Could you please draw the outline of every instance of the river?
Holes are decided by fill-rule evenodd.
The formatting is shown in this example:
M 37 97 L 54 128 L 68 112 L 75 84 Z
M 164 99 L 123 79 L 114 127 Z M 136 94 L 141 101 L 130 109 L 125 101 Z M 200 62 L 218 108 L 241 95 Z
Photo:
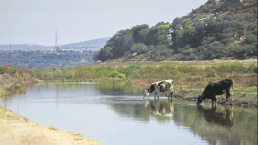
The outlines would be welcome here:
M 242 145 L 246 144 L 250 145 L 257 144 L 257 109 L 244 109 L 235 107 L 218 105 L 215 107 L 208 103 L 197 106 L 195 102 L 187 102 L 179 100 L 169 100 L 165 97 L 162 97 L 158 100 L 154 100 L 152 93 L 148 99 L 143 99 L 143 90 L 136 89 L 131 85 L 124 82 L 107 82 L 101 83 L 85 82 L 83 83 L 58 83 L 38 84 L 31 88 L 22 94 L 15 94 L 0 100 L 0 105 L 14 112 L 30 119 L 31 122 L 52 126 L 61 130 L 73 131 L 84 135 L 87 137 L 95 139 L 107 145 L 145 145 L 143 144 L 153 145 L 160 144 L 165 145 L 172 144 L 189 145 L 193 144 L 204 145 L 210 144 L 215 145 Z

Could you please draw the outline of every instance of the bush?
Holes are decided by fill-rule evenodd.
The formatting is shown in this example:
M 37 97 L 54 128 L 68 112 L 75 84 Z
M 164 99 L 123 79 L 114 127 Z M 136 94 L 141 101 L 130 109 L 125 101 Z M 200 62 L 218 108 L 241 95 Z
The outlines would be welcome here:
M 178 74 L 179 73 L 177 69 L 178 68 L 173 68 L 172 74 Z
M 206 75 L 209 77 L 216 77 L 217 75 L 215 70 L 211 69 L 211 71 Z
M 247 71 L 245 67 L 243 66 L 241 67 L 240 67 L 238 72 L 241 73 L 245 73 Z
M 189 56 L 193 54 L 194 52 L 195 51 L 191 48 L 188 49 L 183 51 L 183 54 Z
M 133 72 L 129 69 L 131 68 L 126 68 L 125 70 L 124 68 L 123 75 L 124 73 L 127 78 L 131 76 L 131 72 Z
M 111 71 L 109 74 L 109 77 L 116 78 L 118 77 L 119 73 L 120 72 L 115 71 Z
M 126 77 L 125 74 L 120 73 L 118 76 L 118 78 L 123 79 L 127 78 Z

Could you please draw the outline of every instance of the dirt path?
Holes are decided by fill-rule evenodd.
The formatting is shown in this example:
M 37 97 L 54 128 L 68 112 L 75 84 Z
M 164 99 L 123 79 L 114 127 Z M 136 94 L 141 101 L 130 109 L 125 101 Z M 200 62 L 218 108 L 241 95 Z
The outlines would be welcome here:
M 0 108 L 0 144 L 3 145 L 103 145 L 95 140 L 84 137 L 82 134 L 71 132 L 65 131 L 61 131 L 55 128 L 30 122 L 29 119 L 25 118 L 10 111 L 1 107 Z
M 232 63 L 236 61 L 236 60 L 207 60 L 203 61 L 139 61 L 137 62 L 143 65 L 160 65 L 168 63 L 175 65 L 183 64 L 198 65 L 210 65 L 215 64 L 228 63 Z M 131 61 L 121 62 L 115 61 L 111 61 L 109 62 L 97 63 L 91 64 L 87 64 L 84 66 L 99 66 L 104 65 L 117 66 L 121 65 L 128 66 L 133 63 L 138 61 Z M 237 60 L 238 61 L 245 64 L 253 63 L 257 63 L 257 59 L 247 59 L 245 60 Z

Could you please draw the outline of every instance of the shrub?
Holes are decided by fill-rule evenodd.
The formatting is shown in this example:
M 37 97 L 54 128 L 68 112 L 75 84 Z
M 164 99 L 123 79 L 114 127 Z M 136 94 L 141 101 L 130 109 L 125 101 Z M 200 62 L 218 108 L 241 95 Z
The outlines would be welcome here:
M 119 65 L 116 70 L 121 73 L 123 72 L 125 68 L 124 67 L 123 65 Z
M 172 74 L 178 74 L 179 73 L 177 69 L 178 68 L 173 68 Z
M 245 67 L 243 66 L 241 67 L 240 67 L 238 72 L 241 73 L 245 73 L 247 71 Z
M 118 78 L 125 79 L 125 77 L 126 79 L 125 74 L 119 73 Z
M 130 77 L 131 76 L 131 72 L 132 72 L 130 68 L 126 68 L 125 70 L 124 68 L 123 74 L 125 74 L 126 78 Z
M 209 73 L 206 75 L 209 77 L 216 77 L 217 75 L 215 70 L 211 69 Z
M 109 77 L 116 78 L 118 77 L 119 73 L 120 72 L 115 71 L 111 71 L 109 74 Z
M 194 52 L 195 51 L 191 48 L 188 49 L 183 51 L 183 54 L 189 56 L 193 54 Z

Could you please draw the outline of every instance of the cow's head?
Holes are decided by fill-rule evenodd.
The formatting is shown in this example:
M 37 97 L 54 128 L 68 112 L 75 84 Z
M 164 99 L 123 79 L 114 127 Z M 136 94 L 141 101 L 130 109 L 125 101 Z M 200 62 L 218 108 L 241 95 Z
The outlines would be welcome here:
M 203 100 L 203 98 L 200 94 L 197 100 L 197 105 L 201 104 Z
M 144 90 L 144 97 L 147 97 L 149 95 L 149 91 L 148 90 Z

